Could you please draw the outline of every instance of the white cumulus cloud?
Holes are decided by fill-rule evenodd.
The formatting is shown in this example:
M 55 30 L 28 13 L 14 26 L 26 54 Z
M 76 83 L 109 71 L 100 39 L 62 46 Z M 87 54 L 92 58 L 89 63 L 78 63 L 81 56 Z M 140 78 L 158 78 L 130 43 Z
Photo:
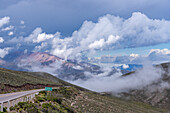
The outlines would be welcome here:
M 8 31 L 14 29 L 14 26 L 10 26 L 12 25 L 9 26 L 4 28 L 3 27 L 1 31 Z
M 11 48 L 5 48 L 1 49 L 0 47 L 0 58 L 4 58 L 5 56 L 5 54 L 6 56 Z
M 108 38 L 107 42 L 106 43 L 110 45 L 111 44 L 117 43 L 115 42 L 118 41 L 120 38 L 120 36 L 116 36 L 110 35 Z
M 2 17 L 4 18 L 0 18 L 0 27 L 2 27 L 4 25 L 9 23 L 10 21 L 10 17 Z
M 95 42 L 89 45 L 89 48 L 92 49 L 98 49 L 103 47 L 105 43 L 104 39 L 100 39 L 99 41 L 95 41 Z
M 14 33 L 12 31 L 7 34 L 10 36 L 12 36 Z
M 37 27 L 29 36 L 24 39 L 25 42 L 33 42 L 33 40 L 35 40 L 38 36 L 41 32 L 42 34 L 42 29 L 39 27 Z
M 0 43 L 3 43 L 4 41 L 3 37 L 0 37 Z
M 52 34 L 41 33 L 40 35 L 39 33 L 36 39 L 33 39 L 33 43 L 38 43 L 44 41 L 48 39 L 50 39 L 54 37 L 54 35 Z
M 50 34 L 42 33 L 42 29 L 38 27 L 28 36 L 26 37 L 16 37 L 13 39 L 11 39 L 11 42 L 28 42 L 28 44 L 35 46 L 33 47 L 38 46 L 40 42 L 47 42 L 49 51 L 51 54 L 66 58 L 68 57 L 70 58 L 74 58 L 90 51 L 101 50 L 99 51 L 107 50 L 111 50 L 127 48 L 134 48 L 155 45 L 170 42 L 170 29 L 169 31 L 170 26 L 170 22 L 169 20 L 159 19 L 151 19 L 144 14 L 143 14 L 139 12 L 134 12 L 131 17 L 130 17 L 126 19 L 116 16 L 112 15 L 107 15 L 100 17 L 96 23 L 95 23 L 91 21 L 85 21 L 82 25 L 79 30 L 74 31 L 70 37 L 62 37 L 59 32 L 58 32 L 54 34 Z M 137 57 L 137 55 L 131 55 L 131 57 Z M 35 44 L 29 44 L 33 42 Z M 19 41 L 16 40 L 18 39 Z
M 34 51 L 36 52 L 41 50 L 43 48 L 47 46 L 47 42 L 42 42 L 41 45 L 35 47 Z
M 123 69 L 125 69 L 129 68 L 129 65 L 123 64 L 122 67 L 123 65 Z
M 153 53 L 162 54 L 166 54 L 164 55 L 169 54 L 170 54 L 170 50 L 169 50 L 166 48 L 162 49 L 151 49 L 149 53 L 149 54 Z

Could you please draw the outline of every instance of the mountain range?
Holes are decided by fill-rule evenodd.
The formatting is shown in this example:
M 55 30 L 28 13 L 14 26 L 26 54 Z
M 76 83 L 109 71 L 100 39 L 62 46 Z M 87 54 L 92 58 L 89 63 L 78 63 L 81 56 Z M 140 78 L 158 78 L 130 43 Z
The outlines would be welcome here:
M 148 62 L 148 61 L 153 63 L 154 64 L 159 64 L 161 63 L 170 61 L 170 50 L 166 49 L 151 49 L 149 53 L 145 55 L 133 54 L 133 53 L 129 55 L 120 55 L 114 56 L 110 55 L 106 55 L 99 57 L 90 58 L 89 61 L 89 62 L 100 63 L 107 63 L 122 64 L 142 64 L 144 62 Z
M 15 52 L 7 55 L 2 59 L 0 59 L 0 67 L 13 70 L 24 71 L 32 71 L 30 72 L 38 71 L 43 72 L 41 71 L 49 72 L 52 70 L 54 75 L 55 74 L 59 76 L 58 77 L 65 79 L 73 80 L 80 79 L 86 79 L 86 77 L 83 73 L 87 71 L 95 74 L 102 73 L 101 69 L 100 71 L 100 66 L 84 62 L 79 62 L 75 60 L 65 60 L 59 57 L 46 53 L 36 52 L 38 53 L 27 53 L 19 52 Z

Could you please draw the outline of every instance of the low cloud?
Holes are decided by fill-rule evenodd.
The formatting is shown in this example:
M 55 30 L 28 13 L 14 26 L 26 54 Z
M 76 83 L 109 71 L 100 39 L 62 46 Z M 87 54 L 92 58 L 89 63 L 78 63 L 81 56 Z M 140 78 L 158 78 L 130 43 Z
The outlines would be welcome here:
M 90 75 L 93 77 L 85 81 L 81 80 L 73 81 L 71 82 L 73 83 L 91 90 L 99 92 L 107 92 L 107 91 L 115 93 L 124 92 L 131 90 L 138 89 L 145 87 L 157 81 L 162 78 L 162 72 L 161 68 L 157 68 L 152 66 L 153 65 L 147 64 L 146 64 L 143 69 L 138 70 L 133 74 L 126 76 L 122 77 L 122 74 L 120 73 L 116 73 L 110 76 L 98 76 Z
M 123 64 L 123 69 L 125 69 L 129 68 L 129 66 L 125 64 Z
M 39 62 L 36 61 L 36 59 L 32 59 L 24 58 L 26 59 L 22 59 L 22 61 L 17 64 L 17 66 L 23 68 L 32 72 L 45 72 L 55 75 L 53 76 L 58 76 L 57 73 L 58 75 L 58 71 L 56 70 L 61 69 L 62 63 L 62 61 L 59 61 L 57 60 L 49 65 L 43 65 Z

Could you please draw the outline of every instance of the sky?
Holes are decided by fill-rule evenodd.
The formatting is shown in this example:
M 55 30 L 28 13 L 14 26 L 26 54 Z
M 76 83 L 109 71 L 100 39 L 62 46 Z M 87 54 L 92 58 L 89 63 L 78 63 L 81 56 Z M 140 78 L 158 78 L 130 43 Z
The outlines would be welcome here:
M 91 21 L 96 22 L 99 17 L 108 14 L 119 16 L 126 18 L 130 17 L 133 12 L 141 12 L 147 15 L 148 17 L 158 19 L 170 19 L 169 10 L 170 10 L 169 6 L 170 2 L 169 0 L 118 0 L 65 0 L 0 0 L 0 17 L 6 16 L 10 16 L 13 21 L 13 23 L 17 24 L 20 20 L 24 20 L 27 27 L 26 30 L 29 33 L 38 26 L 38 27 L 42 27 L 42 29 L 48 33 L 54 33 L 57 31 L 61 32 L 63 36 L 69 36 L 73 33 L 72 32 L 80 28 L 81 24 L 86 20 L 90 20 Z
M 140 54 L 147 54 L 152 49 L 163 49 L 165 48 L 170 49 L 170 32 L 168 29 L 170 25 L 170 14 L 169 16 L 170 6 L 169 8 L 170 0 L 101 0 L 34 0 L 0 0 L 0 18 L 5 20 L 0 25 L 1 32 L 0 30 L 0 48 L 3 53 L 2 57 L 10 52 L 14 50 L 31 51 L 44 51 L 58 56 L 68 58 L 66 57 L 73 58 L 77 57 L 82 53 L 84 54 L 89 53 L 89 56 L 93 55 L 100 56 L 105 54 L 109 54 L 113 55 L 118 54 L 129 54 L 133 53 Z M 65 57 L 62 53 L 66 53 Z

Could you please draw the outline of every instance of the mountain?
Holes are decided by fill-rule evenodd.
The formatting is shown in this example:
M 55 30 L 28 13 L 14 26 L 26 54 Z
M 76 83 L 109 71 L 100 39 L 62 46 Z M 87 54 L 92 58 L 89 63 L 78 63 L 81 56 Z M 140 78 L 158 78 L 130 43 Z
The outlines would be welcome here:
M 128 98 L 129 100 L 133 100 L 146 103 L 151 105 L 154 106 L 162 108 L 170 109 L 169 107 L 170 105 L 170 63 L 162 63 L 164 64 L 156 65 L 156 67 L 162 68 L 162 77 L 158 80 L 151 84 L 139 89 L 133 90 L 127 91 L 129 92 L 120 93 L 121 97 L 124 98 Z M 136 73 L 135 71 L 130 73 L 129 73 L 123 76 L 132 76 L 130 75 Z
M 0 67 L 9 69 L 13 70 L 24 71 L 28 71 L 32 72 L 39 71 L 44 71 L 48 72 L 52 71 L 52 73 L 58 75 L 60 78 L 65 79 L 72 80 L 83 79 L 87 79 L 87 76 L 85 76 L 84 72 L 88 71 L 88 72 L 96 74 L 101 73 L 103 72 L 100 70 L 100 66 L 84 62 L 78 62 L 75 60 L 65 60 L 61 58 L 51 54 L 43 52 L 28 53 L 18 52 L 12 52 L 14 53 L 10 53 L 3 58 L 0 64 Z
M 57 112 L 72 113 L 87 112 L 92 113 L 103 112 L 114 113 L 112 112 L 120 113 L 125 112 L 134 113 L 138 112 L 147 113 L 151 113 L 151 112 L 155 113 L 170 112 L 169 110 L 165 109 L 158 108 L 150 106 L 150 105 L 139 102 L 133 101 L 124 100 L 107 94 L 108 93 L 99 93 L 88 90 L 71 84 L 59 79 L 58 78 L 47 73 L 39 72 L 32 72 L 14 71 L 6 69 L 1 68 L 0 71 L 0 81 L 1 85 L 0 89 L 0 93 L 10 92 L 15 91 L 28 90 L 38 88 L 43 88 L 47 86 L 53 87 L 57 87 L 59 88 L 55 89 L 50 93 L 48 93 L 44 91 L 40 92 L 32 101 L 33 102 L 21 102 L 16 105 L 15 106 L 10 108 L 11 112 L 25 112 L 30 113 L 39 112 L 46 113 Z
M 116 56 L 106 55 L 99 57 L 93 58 L 89 58 L 89 62 L 98 63 L 106 63 L 121 64 L 142 64 L 144 62 L 149 61 L 153 63 L 154 64 L 159 64 L 163 62 L 169 62 L 170 60 L 170 50 L 166 49 L 151 49 L 153 50 L 149 50 L 151 51 L 146 55 L 133 54 L 133 53 L 129 55 L 120 55 Z

